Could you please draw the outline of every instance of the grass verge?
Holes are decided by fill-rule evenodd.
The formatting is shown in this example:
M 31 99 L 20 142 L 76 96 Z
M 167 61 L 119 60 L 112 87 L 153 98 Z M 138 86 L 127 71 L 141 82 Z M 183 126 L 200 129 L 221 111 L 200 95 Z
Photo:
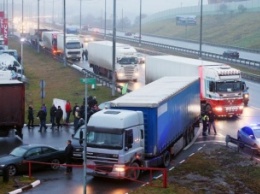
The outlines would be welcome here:
M 30 178 L 26 176 L 18 176 L 14 178 L 10 178 L 8 182 L 7 183 L 3 182 L 3 178 L 1 176 L 0 179 L 0 194 L 7 194 L 7 193 L 20 188 L 29 184 L 35 181 L 36 179 L 33 177 Z
M 162 188 L 162 180 L 160 179 L 154 181 L 150 184 L 133 191 L 129 193 L 140 194 L 199 194 L 212 193 L 216 194 L 233 193 L 244 193 L 253 194 L 260 193 L 260 166 L 259 161 L 252 160 L 250 156 L 237 152 L 237 149 L 228 148 L 223 145 L 208 144 L 201 150 L 189 158 L 183 163 L 181 165 L 177 165 L 168 175 L 168 188 Z

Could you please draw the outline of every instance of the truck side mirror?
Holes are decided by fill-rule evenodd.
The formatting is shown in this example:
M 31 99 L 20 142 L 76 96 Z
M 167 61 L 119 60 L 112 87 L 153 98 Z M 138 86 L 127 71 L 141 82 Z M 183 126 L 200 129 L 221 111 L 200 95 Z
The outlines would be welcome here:
M 79 136 L 79 144 L 82 145 L 83 141 L 83 131 L 81 129 Z
M 214 82 L 210 82 L 209 87 L 209 91 L 211 92 L 215 92 L 215 86 Z

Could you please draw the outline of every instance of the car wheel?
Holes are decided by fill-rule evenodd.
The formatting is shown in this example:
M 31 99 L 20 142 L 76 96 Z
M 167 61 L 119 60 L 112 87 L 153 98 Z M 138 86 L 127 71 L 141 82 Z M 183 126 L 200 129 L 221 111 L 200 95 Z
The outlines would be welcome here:
M 51 163 L 51 166 L 50 166 L 52 170 L 58 170 L 60 167 L 60 160 L 58 159 L 52 159 L 50 163 Z
M 7 168 L 9 176 L 15 176 L 17 173 L 17 169 L 15 165 L 8 165 Z

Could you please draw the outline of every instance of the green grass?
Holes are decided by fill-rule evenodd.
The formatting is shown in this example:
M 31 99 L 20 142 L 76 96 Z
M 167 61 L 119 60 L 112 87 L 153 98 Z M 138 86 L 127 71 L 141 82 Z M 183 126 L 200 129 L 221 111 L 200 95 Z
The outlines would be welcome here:
M 213 145 L 217 147 L 209 151 L 206 146 L 194 155 L 184 160 L 186 161 L 168 173 L 168 188 L 162 188 L 162 179 L 151 182 L 151 184 L 141 187 L 136 190 L 129 192 L 135 194 L 193 194 L 216 193 L 260 193 L 260 163 L 252 160 L 251 161 L 250 157 L 220 145 L 219 146 Z
M 260 18 L 258 12 L 247 12 L 243 13 L 236 13 L 230 14 L 230 13 L 211 16 L 206 14 L 203 18 L 203 32 L 202 34 L 203 42 L 213 43 L 223 45 L 235 46 L 239 47 L 252 49 L 256 49 L 260 50 Z M 142 23 L 142 33 L 152 34 L 164 36 L 174 38 L 180 38 L 190 40 L 199 41 L 200 23 L 200 18 L 198 15 L 197 20 L 197 26 L 187 26 L 187 28 L 184 26 L 177 26 L 174 19 L 166 20 L 150 23 Z M 138 26 L 132 30 L 133 31 L 138 31 Z
M 9 181 L 7 183 L 3 182 L 3 178 L 1 176 L 0 179 L 0 194 L 5 194 L 14 190 L 21 188 L 21 187 L 29 184 L 35 181 L 36 179 L 33 177 L 30 178 L 26 176 L 18 176 L 14 178 L 9 178 Z M 18 182 L 18 186 L 17 184 Z
M 54 98 L 69 100 L 73 107 L 75 103 L 82 104 L 85 93 L 85 86 L 80 82 L 80 78 L 84 77 L 84 75 L 78 71 L 74 69 L 67 66 L 67 67 L 48 56 L 42 53 L 37 53 L 37 51 L 29 46 L 24 45 L 24 60 L 25 76 L 29 79 L 29 83 L 26 86 L 26 109 L 25 120 L 27 123 L 27 107 L 31 104 L 34 108 L 34 115 L 36 115 L 41 106 L 42 102 L 46 104 L 48 111 L 48 116 L 47 121 L 49 121 L 49 110 L 52 104 Z M 114 99 L 110 88 L 99 86 L 94 90 L 91 89 L 91 86 L 88 86 L 88 95 L 96 96 L 99 103 L 110 100 Z M 16 49 L 19 53 L 20 49 L 20 44 L 17 39 L 11 38 L 9 41 L 9 48 Z M 42 101 L 40 95 L 41 90 L 40 87 L 40 80 L 45 80 L 46 84 L 45 90 L 46 96 Z M 35 119 L 36 125 L 39 121 Z

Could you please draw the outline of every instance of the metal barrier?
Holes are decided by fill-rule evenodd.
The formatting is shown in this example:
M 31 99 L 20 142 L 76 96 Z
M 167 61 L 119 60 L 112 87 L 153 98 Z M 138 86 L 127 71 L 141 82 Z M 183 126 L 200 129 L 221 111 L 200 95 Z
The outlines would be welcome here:
M 156 171 L 160 171 L 162 174 L 162 188 L 167 188 L 168 186 L 168 169 L 166 168 L 157 168 L 139 167 L 135 167 L 127 166 L 125 169 L 125 171 L 131 170 L 148 171 L 150 172 L 150 176 L 149 183 L 150 186 L 153 186 L 153 184 L 151 184 L 151 181 L 154 180 L 154 177 L 152 176 L 152 172 Z M 23 163 L 28 163 L 28 175 L 30 179 L 32 176 L 32 164 L 38 164 L 45 165 L 61 167 L 60 166 L 66 167 L 70 166 L 69 167 L 83 168 L 84 167 L 83 165 L 71 164 L 59 164 L 43 162 L 33 161 L 24 160 Z M 145 182 L 131 178 L 127 177 L 122 177 L 122 178 L 140 183 L 147 184 L 147 181 Z M 93 169 L 96 167 L 93 165 L 87 165 L 87 168 Z M 105 169 L 109 166 L 102 166 L 103 169 Z M 100 172 L 102 172 L 101 170 Z M 106 172 L 105 170 L 104 172 Z
M 246 148 L 245 147 L 250 149 L 251 151 L 251 158 L 259 152 L 260 152 L 260 150 L 259 149 L 243 142 L 237 139 L 230 136 L 231 135 L 226 135 L 225 142 L 226 140 L 226 145 L 228 148 L 228 144 L 229 142 L 237 145 L 237 149 L 239 153 L 240 149 Z

